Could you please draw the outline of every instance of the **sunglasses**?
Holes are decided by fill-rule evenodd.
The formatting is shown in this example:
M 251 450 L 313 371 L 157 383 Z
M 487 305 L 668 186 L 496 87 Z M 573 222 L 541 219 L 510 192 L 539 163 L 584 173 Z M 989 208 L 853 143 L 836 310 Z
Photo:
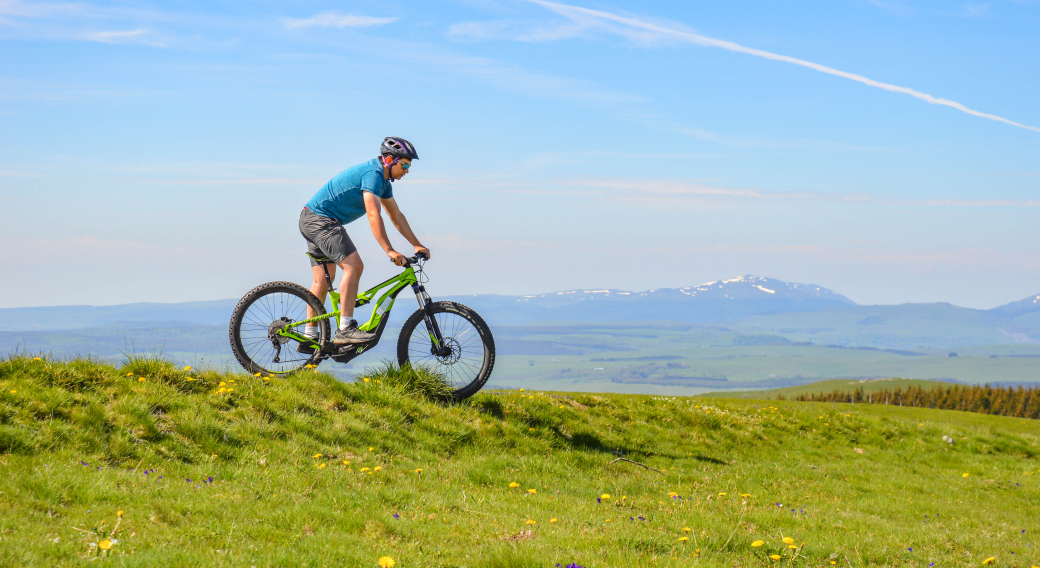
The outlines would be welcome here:
M 407 171 L 410 167 L 410 165 L 412 164 L 401 161 L 403 162 L 399 162 L 399 164 L 403 169 Z

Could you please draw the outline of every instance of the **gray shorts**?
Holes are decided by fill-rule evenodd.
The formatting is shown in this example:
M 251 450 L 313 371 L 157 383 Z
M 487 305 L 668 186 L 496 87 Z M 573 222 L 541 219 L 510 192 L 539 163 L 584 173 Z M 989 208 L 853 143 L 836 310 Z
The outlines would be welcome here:
M 348 235 L 344 227 L 336 220 L 328 217 L 317 215 L 305 207 L 301 214 L 299 222 L 299 230 L 307 242 L 308 246 L 307 253 L 313 257 L 328 257 L 332 263 L 337 264 L 357 250 Z M 312 267 L 321 265 L 311 257 L 310 262 Z

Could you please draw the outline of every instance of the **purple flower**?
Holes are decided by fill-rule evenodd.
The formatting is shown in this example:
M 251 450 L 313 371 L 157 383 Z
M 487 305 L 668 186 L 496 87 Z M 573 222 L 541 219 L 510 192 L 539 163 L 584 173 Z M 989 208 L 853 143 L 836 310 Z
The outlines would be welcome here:
M 602 503 L 601 498 L 597 497 L 597 503 L 601 503 L 601 501 Z
M 642 521 L 646 521 L 646 518 L 645 518 L 641 516 L 637 517 Z
M 190 483 L 193 481 L 189 478 L 186 478 L 186 481 Z
M 86 466 L 90 465 L 88 464 L 90 463 L 80 460 L 81 465 Z
M 908 547 L 908 549 L 907 550 L 911 552 L 913 551 L 912 547 Z
M 144 473 L 145 475 L 149 475 L 150 473 L 150 472 L 146 470 Z
M 398 513 L 394 513 L 392 518 L 399 519 L 400 517 Z
M 207 483 L 212 483 L 213 481 L 213 480 L 212 476 L 209 476 L 207 481 L 209 482 Z
M 777 508 L 782 508 L 783 505 L 781 503 L 777 502 L 776 505 L 779 507 Z

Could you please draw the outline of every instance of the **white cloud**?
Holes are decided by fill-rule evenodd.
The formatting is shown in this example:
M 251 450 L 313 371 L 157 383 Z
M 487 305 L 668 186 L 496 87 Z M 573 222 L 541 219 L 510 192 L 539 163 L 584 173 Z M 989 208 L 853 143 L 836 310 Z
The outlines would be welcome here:
M 881 82 L 859 75 L 843 71 L 808 61 L 744 46 L 728 41 L 711 38 L 673 26 L 668 26 L 602 11 L 538 0 L 527 0 L 544 7 L 559 15 L 569 18 L 584 29 L 595 27 L 622 35 L 640 43 L 656 41 L 675 40 L 704 46 L 713 47 L 804 67 L 823 73 L 844 78 L 887 91 L 905 94 L 932 104 L 950 107 L 971 115 L 1007 124 L 1040 133 L 1040 128 L 1023 124 L 995 115 L 973 110 L 957 102 L 937 97 L 908 88 Z
M 94 32 L 85 34 L 85 38 L 91 41 L 114 44 L 119 43 L 129 43 L 137 41 L 150 32 L 147 28 L 127 31 L 110 31 Z
M 379 26 L 395 22 L 400 18 L 393 17 L 376 17 L 352 15 L 333 11 L 321 13 L 310 18 L 302 19 L 286 18 L 282 20 L 285 26 L 292 29 L 315 27 L 333 27 L 342 29 L 346 28 Z

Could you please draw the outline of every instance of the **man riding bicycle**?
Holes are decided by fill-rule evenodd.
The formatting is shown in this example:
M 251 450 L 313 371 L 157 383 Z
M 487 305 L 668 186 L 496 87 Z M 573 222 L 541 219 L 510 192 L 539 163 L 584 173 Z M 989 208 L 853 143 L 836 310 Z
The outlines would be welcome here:
M 430 256 L 429 250 L 419 242 L 393 197 L 391 183 L 407 174 L 413 160 L 419 159 L 414 146 L 404 138 L 388 137 L 382 142 L 379 157 L 343 171 L 330 180 L 305 206 L 299 219 L 299 230 L 307 242 L 313 279 L 310 291 L 323 303 L 328 291 L 322 264 L 329 265 L 330 275 L 334 280 L 336 265 L 344 271 L 340 284 L 341 304 L 340 326 L 332 341 L 337 344 L 363 343 L 374 339 L 374 334 L 360 330 L 353 315 L 358 287 L 364 265 L 344 226 L 365 215 L 375 238 L 396 266 L 403 266 L 407 258 L 393 248 L 387 236 L 381 213 L 383 208 L 400 234 L 420 253 Z M 305 335 L 316 339 L 319 334 L 318 325 L 305 326 Z M 296 350 L 302 353 L 314 353 L 314 348 L 300 343 Z M 312 309 L 308 308 L 308 318 L 315 316 Z

